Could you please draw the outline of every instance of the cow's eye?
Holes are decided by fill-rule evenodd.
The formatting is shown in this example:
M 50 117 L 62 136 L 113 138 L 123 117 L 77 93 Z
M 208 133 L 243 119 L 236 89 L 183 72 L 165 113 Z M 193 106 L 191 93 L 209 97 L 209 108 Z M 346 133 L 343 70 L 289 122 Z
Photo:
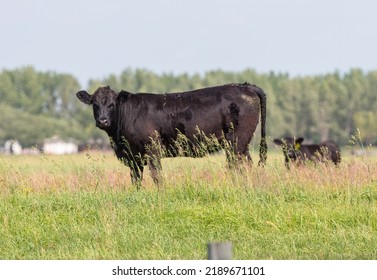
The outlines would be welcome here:
M 93 104 L 93 106 L 94 110 L 98 110 L 99 108 L 100 107 L 96 104 Z
M 108 106 L 109 111 L 110 110 L 114 109 L 114 105 L 112 104 Z

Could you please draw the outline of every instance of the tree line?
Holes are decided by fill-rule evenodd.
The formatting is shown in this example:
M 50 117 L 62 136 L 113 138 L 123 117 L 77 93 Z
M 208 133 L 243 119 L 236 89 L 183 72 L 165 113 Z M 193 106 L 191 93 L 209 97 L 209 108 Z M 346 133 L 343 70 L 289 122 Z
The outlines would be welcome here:
M 287 136 L 302 136 L 312 143 L 331 139 L 342 145 L 347 145 L 354 135 L 360 133 L 364 144 L 377 144 L 377 71 L 364 72 L 360 69 L 351 69 L 345 73 L 334 72 L 323 75 L 292 77 L 285 73 L 258 73 L 250 68 L 237 73 L 220 70 L 206 72 L 202 75 L 196 74 L 178 74 L 166 73 L 160 74 L 144 69 L 133 69 L 127 68 L 117 76 L 113 74 L 101 80 L 90 80 L 86 88 L 91 94 L 99 86 L 108 85 L 116 91 L 125 90 L 132 92 L 149 92 L 160 93 L 184 91 L 228 83 L 241 83 L 248 82 L 260 86 L 267 94 L 267 133 L 272 138 Z M 36 71 L 32 66 L 9 70 L 1 70 L 0 75 L 0 111 L 2 115 L 0 125 L 0 145 L 9 139 L 18 139 L 23 146 L 40 145 L 45 139 L 58 134 L 63 138 L 72 138 L 83 144 L 90 139 L 107 139 L 105 133 L 95 128 L 92 112 L 89 106 L 84 106 L 77 100 L 75 93 L 83 88 L 73 75 L 61 73 Z

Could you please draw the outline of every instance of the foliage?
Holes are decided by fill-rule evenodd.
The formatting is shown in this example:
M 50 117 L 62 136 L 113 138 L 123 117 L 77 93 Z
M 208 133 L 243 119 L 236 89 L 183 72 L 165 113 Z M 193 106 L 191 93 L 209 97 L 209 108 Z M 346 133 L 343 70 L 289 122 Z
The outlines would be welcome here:
M 52 118 L 45 115 L 37 115 L 26 112 L 20 109 L 16 109 L 4 104 L 0 104 L 0 109 L 2 116 L 6 121 L 2 123 L 0 130 L 0 139 L 17 139 L 25 146 L 33 146 L 40 147 L 45 139 L 55 135 L 60 135 L 72 137 L 81 141 L 85 141 L 81 132 L 81 127 L 78 122 L 71 118 L 66 119 L 56 118 Z
M 91 119 L 91 114 L 79 104 L 74 94 L 80 89 L 78 81 L 72 76 L 68 74 L 59 74 L 51 72 L 42 73 L 37 71 L 31 66 L 26 67 L 14 70 L 3 70 L 0 74 L 0 109 L 2 121 L 0 123 L 0 144 L 9 139 L 18 139 L 23 146 L 37 146 L 41 144 L 44 139 L 57 135 L 63 138 L 74 138 L 78 140 L 84 141 L 94 129 L 90 128 L 89 124 Z
M 158 93 L 182 91 L 228 83 L 240 83 L 247 82 L 257 84 L 267 92 L 267 133 L 272 138 L 291 135 L 304 137 L 309 141 L 315 142 L 331 139 L 345 146 L 353 134 L 359 129 L 364 137 L 365 144 L 377 144 L 377 131 L 375 127 L 377 120 L 377 71 L 364 72 L 357 68 L 343 74 L 336 72 L 323 75 L 300 77 L 291 77 L 283 73 L 258 73 L 250 68 L 237 73 L 219 70 L 207 72 L 203 75 L 176 74 L 168 73 L 159 74 L 143 69 L 128 69 L 117 75 L 112 74 L 102 80 L 90 80 L 87 89 L 91 94 L 98 86 L 109 85 L 117 91 L 124 89 L 133 92 L 153 92 Z M 60 74 L 52 72 L 38 72 L 31 66 L 13 70 L 3 70 L 0 74 L 0 104 L 5 104 L 7 109 L 2 106 L 0 110 L 16 110 L 12 118 L 0 122 L 0 144 L 10 138 L 20 139 L 22 145 L 36 145 L 42 136 L 52 136 L 57 133 L 62 137 L 74 137 L 83 142 L 91 138 L 107 138 L 104 133 L 95 128 L 91 110 L 88 106 L 83 106 L 76 98 L 75 93 L 82 88 L 74 77 L 68 74 Z M 33 122 L 33 129 L 29 129 L 32 122 L 16 120 L 22 114 L 32 121 L 36 115 L 43 123 L 49 120 L 52 125 L 48 127 L 40 126 L 38 122 Z M 81 132 L 78 136 L 76 128 Z

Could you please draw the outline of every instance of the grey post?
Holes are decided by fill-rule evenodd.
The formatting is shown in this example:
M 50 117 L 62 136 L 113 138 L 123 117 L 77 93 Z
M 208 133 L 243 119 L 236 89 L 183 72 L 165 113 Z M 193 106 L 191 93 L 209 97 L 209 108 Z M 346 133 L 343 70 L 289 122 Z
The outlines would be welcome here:
M 208 243 L 208 260 L 231 260 L 232 258 L 232 246 L 231 242 L 210 242 L 212 243 Z

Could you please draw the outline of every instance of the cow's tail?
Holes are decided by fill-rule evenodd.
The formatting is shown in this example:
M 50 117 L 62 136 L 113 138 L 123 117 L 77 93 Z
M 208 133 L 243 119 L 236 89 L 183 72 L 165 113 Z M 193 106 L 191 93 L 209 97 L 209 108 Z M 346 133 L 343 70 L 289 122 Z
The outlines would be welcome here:
M 266 105 L 267 107 L 266 100 L 266 96 L 265 92 L 261 89 L 257 87 L 256 93 L 258 96 L 260 101 L 261 117 L 261 133 L 260 150 L 259 154 L 260 158 L 258 165 L 263 165 L 266 163 L 267 157 L 267 149 L 266 128 L 266 112 L 267 110 Z

